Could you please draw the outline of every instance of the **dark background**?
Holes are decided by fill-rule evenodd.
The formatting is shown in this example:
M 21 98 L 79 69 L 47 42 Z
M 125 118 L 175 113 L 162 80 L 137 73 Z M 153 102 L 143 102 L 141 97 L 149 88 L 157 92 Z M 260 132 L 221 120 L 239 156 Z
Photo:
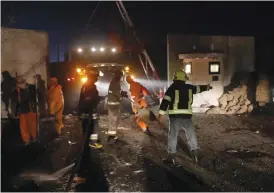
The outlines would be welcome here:
M 251 35 L 256 37 L 256 64 L 257 70 L 268 72 L 274 71 L 273 65 L 274 45 L 274 2 L 258 2 L 123 2 L 134 24 L 142 42 L 146 47 L 161 77 L 165 77 L 166 61 L 166 33 L 172 33 L 211 35 Z M 60 61 L 64 61 L 64 53 L 67 50 L 69 42 L 94 38 L 106 39 L 109 33 L 118 33 L 122 39 L 130 42 L 134 40 L 131 34 L 125 26 L 119 14 L 118 10 L 114 1 L 108 2 L 102 0 L 90 22 L 90 19 L 98 1 L 86 2 L 9 2 L 2 2 L 1 7 L 2 16 L 1 18 L 2 26 L 8 27 L 32 29 L 48 31 L 50 39 L 50 61 L 54 63 L 58 59 L 57 54 L 58 52 Z

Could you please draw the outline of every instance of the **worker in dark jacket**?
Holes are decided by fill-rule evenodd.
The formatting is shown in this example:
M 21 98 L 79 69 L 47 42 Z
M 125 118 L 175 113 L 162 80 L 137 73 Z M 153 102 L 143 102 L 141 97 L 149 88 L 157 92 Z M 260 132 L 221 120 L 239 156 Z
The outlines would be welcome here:
M 108 136 L 108 140 L 115 139 L 117 139 L 117 130 L 121 116 L 121 102 L 123 97 L 127 97 L 127 92 L 121 90 L 121 79 L 123 75 L 123 73 L 121 70 L 117 70 L 116 72 L 115 70 L 114 76 L 110 83 L 108 91 L 107 103 L 108 107 L 108 130 L 107 134 Z
M 37 138 L 36 123 L 37 119 L 37 115 L 35 99 L 34 93 L 32 88 L 26 81 L 22 76 L 20 76 L 16 78 L 17 95 L 18 97 L 18 103 L 17 108 L 18 106 L 17 112 L 19 116 L 21 136 L 23 140 L 25 145 L 28 145 L 32 142 L 36 142 Z
M 78 172 L 78 176 L 74 178 L 74 182 L 75 181 L 80 183 L 86 180 L 84 177 L 88 164 L 90 164 L 90 148 L 97 149 L 103 148 L 100 142 L 98 134 L 99 130 L 98 120 L 99 118 L 97 112 L 97 107 L 100 101 L 99 94 L 97 88 L 95 84 L 97 82 L 99 74 L 96 69 L 91 69 L 88 75 L 87 80 L 83 85 L 81 89 L 79 104 L 79 116 L 82 121 L 83 135 L 87 138 L 84 138 L 84 147 L 82 157 L 79 168 Z
M 173 84 L 168 88 L 162 101 L 160 106 L 159 115 L 159 121 L 162 122 L 162 116 L 167 113 L 169 117 L 168 145 L 168 158 L 163 161 L 167 163 L 175 164 L 175 158 L 177 142 L 178 134 L 181 129 L 184 129 L 189 147 L 190 147 L 191 153 L 196 162 L 198 162 L 198 149 L 199 149 L 196 136 L 192 122 L 192 107 L 191 107 L 193 100 L 193 94 L 197 94 L 201 92 L 210 90 L 212 87 L 208 85 L 201 85 L 193 86 L 195 85 L 186 84 L 187 76 L 184 71 L 179 71 L 174 74 Z

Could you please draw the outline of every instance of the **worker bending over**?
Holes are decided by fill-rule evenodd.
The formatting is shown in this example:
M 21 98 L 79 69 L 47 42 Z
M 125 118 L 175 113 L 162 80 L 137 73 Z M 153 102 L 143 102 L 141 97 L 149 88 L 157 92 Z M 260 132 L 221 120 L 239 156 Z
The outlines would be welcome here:
M 150 130 L 148 128 L 148 124 L 150 111 L 149 111 L 147 102 L 145 98 L 145 96 L 150 96 L 150 95 L 147 89 L 142 85 L 138 82 L 134 81 L 131 76 L 127 76 L 126 79 L 126 80 L 130 87 L 129 92 L 130 90 L 131 99 L 131 103 L 133 112 L 134 112 L 137 124 L 140 126 L 144 133 L 151 134 Z
M 121 116 L 121 102 L 123 97 L 127 97 L 127 93 L 121 89 L 121 79 L 123 75 L 123 73 L 121 70 L 117 70 L 116 72 L 115 70 L 114 76 L 110 83 L 108 91 L 107 103 L 108 107 L 108 130 L 107 134 L 108 136 L 108 140 L 115 139 L 117 139 L 117 128 L 118 128 Z
M 192 107 L 191 107 L 193 100 L 193 94 L 197 94 L 201 92 L 210 90 L 212 87 L 208 85 L 199 85 L 195 86 L 190 84 L 186 84 L 185 81 L 188 79 L 186 73 L 183 71 L 177 71 L 174 75 L 173 81 L 174 81 L 172 85 L 168 88 L 162 101 L 160 106 L 159 115 L 159 122 L 163 121 L 162 116 L 168 113 L 169 119 L 168 144 L 168 157 L 164 161 L 165 163 L 170 164 L 175 164 L 175 159 L 176 149 L 179 131 L 182 129 L 184 129 L 187 141 L 190 148 L 192 157 L 194 158 L 195 162 L 198 162 L 198 149 L 199 149 L 196 136 L 193 125 L 192 120 Z
M 35 93 L 35 89 L 31 89 L 30 85 L 22 78 L 24 77 L 17 77 L 16 80 L 16 84 L 18 100 L 17 110 L 18 116 L 19 114 L 20 126 L 21 136 L 23 140 L 25 145 L 29 145 L 31 141 L 32 142 L 36 142 L 36 137 L 37 133 L 36 128 L 37 115 L 36 112 L 35 95 L 32 94 Z
M 99 72 L 95 69 L 91 69 L 88 74 L 87 81 L 83 85 L 81 89 L 80 95 L 79 106 L 79 116 L 82 121 L 82 126 L 84 139 L 83 140 L 84 144 L 84 148 L 82 154 L 82 156 L 78 172 L 78 176 L 74 178 L 74 181 L 80 182 L 85 181 L 84 177 L 88 164 L 92 164 L 90 158 L 90 148 L 97 149 L 102 148 L 98 135 L 99 131 L 97 108 L 100 101 L 99 94 L 97 88 L 95 84 L 98 80 Z
M 64 128 L 63 119 L 64 101 L 63 93 L 62 91 L 62 87 L 58 82 L 57 78 L 53 77 L 52 77 L 50 81 L 50 89 L 49 89 L 47 94 L 48 100 L 49 109 L 49 113 L 51 116 L 55 116 L 57 122 L 56 127 L 57 132 L 60 136 L 63 126 Z

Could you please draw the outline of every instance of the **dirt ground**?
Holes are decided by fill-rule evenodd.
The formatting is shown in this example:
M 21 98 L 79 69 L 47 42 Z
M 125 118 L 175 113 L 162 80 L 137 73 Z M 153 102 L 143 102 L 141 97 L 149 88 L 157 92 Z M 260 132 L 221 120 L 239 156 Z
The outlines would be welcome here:
M 162 129 L 156 121 L 149 123 L 153 136 L 149 137 L 141 132 L 131 117 L 124 117 L 119 127 L 119 138 L 116 143 L 105 145 L 104 150 L 98 153 L 94 152 L 95 161 L 91 163 L 90 176 L 86 181 L 90 182 L 80 186 L 72 186 L 72 191 L 144 191 L 148 192 L 161 191 L 274 191 L 274 120 L 274 116 L 233 116 L 196 114 L 193 118 L 202 157 L 200 165 L 194 164 L 190 158 L 183 132 L 181 133 L 178 148 L 178 160 L 181 166 L 175 167 L 168 167 L 161 162 L 166 155 L 167 141 L 167 129 Z M 13 189 L 19 188 L 18 181 L 23 180 L 17 176 L 23 173 L 35 174 L 40 176 L 53 173 L 73 163 L 78 151 L 81 135 L 80 121 L 74 115 L 66 115 L 65 120 L 65 127 L 61 136 L 48 143 L 44 143 L 42 153 L 35 156 L 29 164 L 22 166 L 21 169 L 11 175 L 6 172 L 6 176 L 12 176 Z M 65 175 L 54 184 L 48 185 L 47 183 L 36 185 L 36 190 L 51 191 L 63 191 L 69 176 Z M 100 119 L 101 134 L 103 137 L 107 126 L 107 115 L 102 115 Z M 34 185 L 23 186 L 21 181 L 21 186 L 18 190 L 34 190 Z M 11 159 L 6 154 L 5 165 Z M 46 133 L 49 129 L 44 129 L 42 133 Z

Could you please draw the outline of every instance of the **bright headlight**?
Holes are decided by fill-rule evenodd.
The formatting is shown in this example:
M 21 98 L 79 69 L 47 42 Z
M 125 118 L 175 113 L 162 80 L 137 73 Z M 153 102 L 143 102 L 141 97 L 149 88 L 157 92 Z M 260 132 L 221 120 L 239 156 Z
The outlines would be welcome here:
M 116 48 L 112 48 L 112 52 L 116 52 Z
M 81 81 L 84 83 L 87 81 L 87 77 L 83 77 L 82 79 L 81 77 Z
M 92 52 L 95 52 L 96 50 L 95 46 L 94 48 L 93 46 L 91 49 Z
M 78 50 L 78 53 L 81 53 L 83 51 L 82 48 L 78 48 L 77 52 Z
M 125 67 L 125 70 L 128 71 L 129 71 L 129 67 Z
M 102 52 L 105 50 L 102 46 L 100 49 L 101 53 Z
M 77 68 L 77 72 L 80 73 L 81 71 L 81 69 L 79 68 Z

